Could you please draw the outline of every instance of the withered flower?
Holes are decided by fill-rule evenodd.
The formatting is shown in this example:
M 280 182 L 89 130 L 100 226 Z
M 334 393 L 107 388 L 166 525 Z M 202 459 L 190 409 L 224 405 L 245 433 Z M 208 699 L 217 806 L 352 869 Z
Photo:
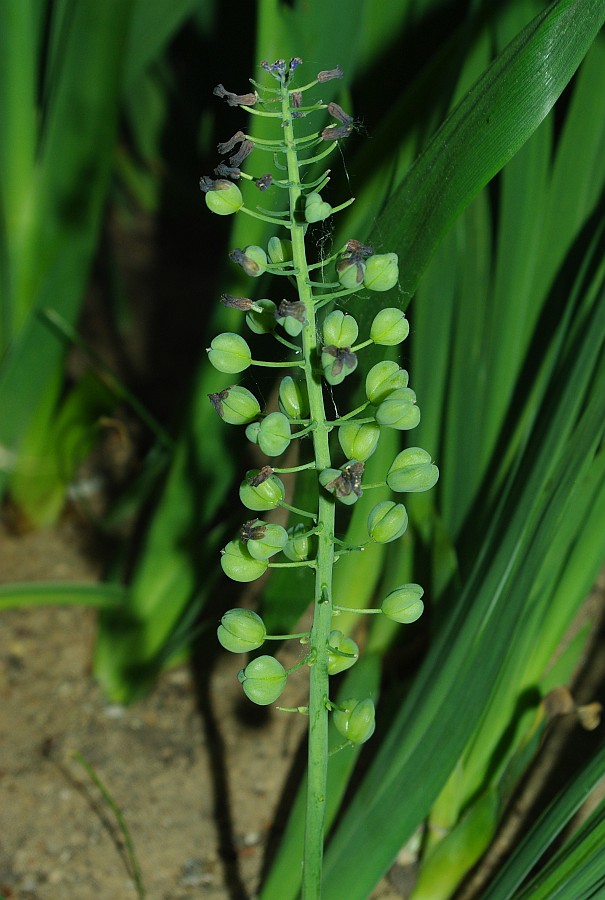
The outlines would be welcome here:
M 352 493 L 355 493 L 357 497 L 361 497 L 362 493 L 361 487 L 363 474 L 365 466 L 363 462 L 355 462 L 350 465 L 344 466 L 341 474 L 326 485 L 326 489 L 332 492 L 339 498 L 348 496 Z
M 344 72 L 341 66 L 337 66 L 337 67 L 331 70 L 327 70 L 319 72 L 317 76 L 317 82 L 323 83 L 334 79 L 338 79 L 343 78 Z
M 267 465 L 262 467 L 258 473 L 249 480 L 249 484 L 253 487 L 257 487 L 268 479 L 274 473 L 274 469 L 271 466 Z
M 225 99 L 229 106 L 253 106 L 258 100 L 256 93 L 250 93 L 239 95 L 227 91 L 222 84 L 220 84 L 213 89 L 213 94 L 221 99 Z

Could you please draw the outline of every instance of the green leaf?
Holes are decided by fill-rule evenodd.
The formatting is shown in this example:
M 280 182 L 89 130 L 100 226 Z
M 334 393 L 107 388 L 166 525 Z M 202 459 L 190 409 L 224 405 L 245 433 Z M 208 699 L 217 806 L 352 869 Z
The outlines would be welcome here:
M 101 584 L 79 584 L 71 582 L 60 582 L 27 582 L 15 584 L 5 584 L 0 586 L 0 610 L 30 606 L 46 606 L 81 605 L 104 609 L 116 609 L 123 601 L 127 590 L 123 586 L 109 583 Z
M 471 199 L 519 150 L 545 117 L 573 75 L 605 20 L 605 0 L 557 0 L 541 13 L 517 36 L 479 79 L 443 124 L 380 214 L 380 229 L 373 237 L 389 234 L 400 256 L 401 287 L 409 297 L 415 292 L 419 279 L 442 237 Z

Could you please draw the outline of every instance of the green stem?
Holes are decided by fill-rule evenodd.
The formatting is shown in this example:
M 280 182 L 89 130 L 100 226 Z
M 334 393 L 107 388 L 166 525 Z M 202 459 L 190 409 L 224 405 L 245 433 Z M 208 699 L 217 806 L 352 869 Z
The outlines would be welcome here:
M 315 606 L 310 643 L 316 654 L 314 664 L 310 666 L 308 773 L 302 892 L 303 900 L 319 900 L 321 890 L 327 783 L 328 747 L 328 710 L 326 704 L 329 695 L 328 672 L 328 643 L 332 619 L 332 574 L 335 552 L 330 535 L 334 532 L 335 504 L 324 492 L 320 492 L 318 503 L 318 521 L 324 526 L 318 537 L 314 600 Z M 291 215 L 290 230 L 299 299 L 306 305 L 306 324 L 302 333 L 304 365 L 311 420 L 316 426 L 312 434 L 317 471 L 331 467 L 329 444 L 329 428 L 326 419 L 321 381 L 316 369 L 318 356 L 315 302 L 310 284 L 305 242 L 306 225 L 297 220 L 296 212 L 299 208 L 303 191 L 301 183 L 288 88 L 282 86 L 283 137 L 286 149 Z

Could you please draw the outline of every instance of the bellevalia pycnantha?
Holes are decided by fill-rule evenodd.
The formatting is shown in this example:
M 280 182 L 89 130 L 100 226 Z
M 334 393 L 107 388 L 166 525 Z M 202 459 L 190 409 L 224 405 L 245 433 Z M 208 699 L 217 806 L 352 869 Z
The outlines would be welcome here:
M 304 853 L 303 897 L 319 897 L 320 888 L 328 756 L 327 729 L 329 714 L 347 746 L 367 741 L 375 729 L 375 709 L 370 697 L 351 698 L 339 705 L 330 699 L 329 676 L 353 666 L 360 653 L 354 641 L 334 627 L 333 615 L 346 608 L 333 603 L 332 574 L 341 543 L 334 538 L 338 507 L 352 505 L 363 495 L 365 462 L 376 450 L 382 429 L 411 430 L 421 417 L 406 371 L 391 359 L 375 364 L 366 375 L 366 402 L 354 413 L 330 420 L 326 411 L 326 392 L 339 388 L 339 408 L 347 389 L 339 387 L 357 371 L 359 355 L 369 344 L 391 347 L 404 341 L 410 329 L 404 312 L 395 306 L 379 310 L 373 318 L 369 333 L 358 342 L 358 322 L 345 310 L 346 298 L 358 293 L 386 292 L 398 284 L 398 258 L 394 252 L 378 253 L 353 237 L 328 258 L 312 263 L 307 257 L 306 232 L 353 203 L 353 198 L 333 207 L 323 195 L 329 180 L 327 171 L 307 183 L 300 170 L 329 156 L 354 128 L 354 120 L 337 103 L 305 100 L 306 92 L 344 75 L 340 67 L 321 73 L 300 88 L 294 84 L 301 59 L 260 64 L 278 83 L 268 87 L 252 82 L 255 91 L 237 95 L 219 85 L 213 92 L 231 106 L 276 120 L 275 139 L 256 140 L 240 130 L 217 148 L 228 159 L 199 181 L 209 210 L 222 216 L 244 214 L 272 223 L 276 230 L 266 248 L 250 245 L 232 250 L 229 257 L 252 279 L 275 274 L 294 289 L 284 298 L 254 300 L 223 294 L 222 303 L 241 312 L 250 335 L 226 333 L 215 336 L 208 351 L 210 362 L 219 372 L 240 376 L 253 366 L 283 367 L 288 370 L 279 387 L 279 409 L 263 412 L 252 390 L 237 383 L 209 396 L 213 406 L 226 423 L 244 426 L 246 437 L 268 457 L 265 466 L 247 472 L 240 486 L 240 498 L 247 511 L 240 532 L 223 548 L 221 562 L 226 575 L 239 582 L 254 581 L 275 566 L 307 566 L 315 573 L 314 612 L 311 632 L 296 636 L 306 649 L 303 661 L 293 668 L 310 668 L 309 704 L 300 710 L 309 716 L 309 758 L 307 817 Z M 271 655 L 255 656 L 237 675 L 247 696 L 256 704 L 269 705 L 279 699 L 290 673 Z M 439 475 L 428 453 L 420 448 L 408 448 L 397 455 L 383 480 L 395 492 L 429 490 Z M 234 652 L 255 651 L 276 635 L 268 635 L 261 617 L 247 609 L 232 609 L 223 615 L 217 634 L 222 646 Z M 368 515 L 368 540 L 385 544 L 402 538 L 409 520 L 403 503 L 383 499 Z M 412 623 L 423 613 L 422 587 L 407 583 L 390 592 L 379 608 L 355 611 L 382 614 L 397 622 Z M 285 480 L 304 468 L 316 471 L 318 501 L 312 510 L 299 510 L 286 503 Z M 273 337 L 288 349 L 288 358 L 278 363 L 256 359 L 252 348 Z M 281 468 L 278 463 L 294 439 L 308 436 L 301 449 L 312 447 L 309 460 L 301 465 Z M 296 120 L 327 111 L 333 121 L 313 135 L 296 136 Z M 252 198 L 254 191 L 285 194 L 286 207 L 273 213 L 257 209 Z M 279 506 L 291 511 L 288 530 L 271 522 L 269 515 Z M 260 168 L 252 175 L 242 169 L 243 163 Z M 272 172 L 265 171 L 267 159 L 273 162 Z

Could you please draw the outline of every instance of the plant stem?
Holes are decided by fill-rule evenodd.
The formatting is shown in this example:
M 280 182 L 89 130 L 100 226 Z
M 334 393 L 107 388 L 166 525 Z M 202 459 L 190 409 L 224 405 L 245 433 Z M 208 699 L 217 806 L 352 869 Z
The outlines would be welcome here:
M 314 602 L 314 616 L 310 643 L 316 654 L 315 662 L 310 668 L 308 757 L 308 778 L 302 890 L 303 900 L 319 900 L 321 887 L 326 800 L 328 753 L 328 642 L 332 618 L 332 573 L 335 551 L 330 535 L 334 532 L 335 509 L 333 500 L 320 490 L 318 505 L 318 522 L 324 526 L 318 537 Z M 327 425 L 321 380 L 316 365 L 318 357 L 315 306 L 309 276 L 305 242 L 306 223 L 299 221 L 302 192 L 288 89 L 282 84 L 281 95 L 284 139 L 290 188 L 290 228 L 294 266 L 297 270 L 296 280 L 299 296 L 306 309 L 306 324 L 302 333 L 304 365 L 311 420 L 316 426 L 312 434 L 317 471 L 331 467 Z

